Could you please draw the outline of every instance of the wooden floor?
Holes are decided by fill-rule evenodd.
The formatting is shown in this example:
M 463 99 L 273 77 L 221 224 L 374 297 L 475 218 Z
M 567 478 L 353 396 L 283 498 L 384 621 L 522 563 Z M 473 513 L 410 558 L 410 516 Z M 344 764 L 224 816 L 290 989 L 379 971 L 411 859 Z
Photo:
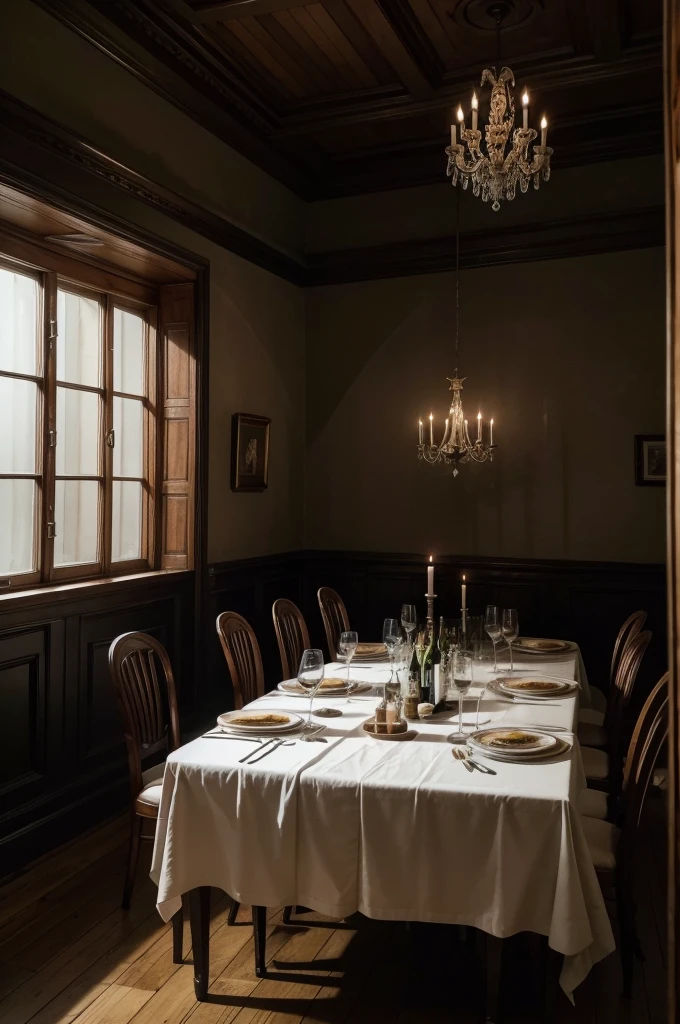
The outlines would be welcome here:
M 267 949 L 271 976 L 261 981 L 254 976 L 250 908 L 242 908 L 236 926 L 226 927 L 227 898 L 216 892 L 212 925 L 210 1002 L 194 1001 L 189 930 L 185 925 L 185 965 L 172 964 L 170 928 L 162 923 L 154 908 L 155 888 L 148 879 L 149 847 L 143 852 L 132 908 L 126 912 L 119 908 L 127 839 L 127 819 L 113 821 L 40 861 L 0 888 L 0 1024 L 228 1024 L 299 1024 L 303 1022 L 374 1024 L 440 1024 L 446 1020 L 472 1024 L 483 1021 L 483 941 L 454 928 L 387 924 L 360 919 L 333 925 L 314 914 L 304 914 L 294 926 L 282 926 L 280 911 L 272 912 Z M 614 954 L 597 966 L 577 992 L 574 1009 L 551 981 L 545 1019 L 558 1024 L 665 1023 L 665 860 L 662 801 L 656 793 L 650 803 L 637 895 L 639 927 L 646 963 L 637 965 L 633 1000 L 621 1000 L 618 960 Z M 523 1024 L 541 1019 L 541 973 L 535 937 L 519 936 L 505 944 L 502 988 L 502 1021 Z

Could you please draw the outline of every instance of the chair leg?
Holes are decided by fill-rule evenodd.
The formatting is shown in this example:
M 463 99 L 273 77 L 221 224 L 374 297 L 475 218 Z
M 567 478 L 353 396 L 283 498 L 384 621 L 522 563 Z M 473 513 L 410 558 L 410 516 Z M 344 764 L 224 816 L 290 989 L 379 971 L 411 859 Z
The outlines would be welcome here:
M 266 911 L 267 907 L 257 906 L 252 906 L 253 920 L 254 939 L 255 955 L 255 972 L 258 977 L 266 977 L 266 930 L 267 924 Z
M 194 968 L 194 988 L 196 999 L 202 1001 L 206 999 L 209 979 L 209 959 L 210 953 L 209 944 L 210 908 L 210 887 L 201 887 L 191 890 L 189 897 L 191 937 L 192 941 Z
M 240 906 L 240 903 L 232 898 L 230 907 L 227 918 L 227 925 L 232 927 L 235 923 L 236 919 Z
M 132 820 L 127 870 L 125 879 L 122 902 L 122 908 L 128 910 L 130 906 L 138 858 L 142 823 L 142 818 L 134 813 Z
M 487 934 L 486 939 L 486 1001 L 485 1018 L 486 1024 L 497 1024 L 498 1019 L 503 940 Z
M 631 910 L 619 880 L 617 881 L 616 890 L 617 913 L 619 929 L 619 949 L 622 977 L 622 989 L 624 998 L 631 998 L 632 994 L 634 956 L 636 944 L 636 939 Z
M 183 963 L 183 929 L 184 909 L 183 907 L 172 917 L 173 945 L 173 963 L 178 964 Z

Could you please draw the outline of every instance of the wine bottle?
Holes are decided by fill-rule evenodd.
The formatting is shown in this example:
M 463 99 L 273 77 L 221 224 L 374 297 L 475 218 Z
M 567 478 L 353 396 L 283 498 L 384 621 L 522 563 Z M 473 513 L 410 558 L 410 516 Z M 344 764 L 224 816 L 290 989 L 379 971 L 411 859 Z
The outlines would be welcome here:
M 416 652 L 420 668 L 420 702 L 431 703 L 433 698 L 434 666 L 433 662 L 434 630 L 429 623 L 419 634 L 416 646 Z

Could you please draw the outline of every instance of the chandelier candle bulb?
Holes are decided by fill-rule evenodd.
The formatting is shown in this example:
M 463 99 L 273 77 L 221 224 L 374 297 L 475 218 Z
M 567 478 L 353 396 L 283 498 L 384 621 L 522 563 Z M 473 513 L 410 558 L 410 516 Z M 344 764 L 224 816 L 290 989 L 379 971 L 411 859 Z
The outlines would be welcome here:
M 423 424 L 422 419 L 419 419 L 419 444 L 422 445 L 423 443 Z
M 430 414 L 429 419 L 429 441 L 431 447 L 433 444 L 433 414 Z
M 478 412 L 477 421 L 478 430 L 477 433 L 477 439 L 480 443 L 482 439 L 482 419 L 481 412 Z
M 547 120 L 544 115 L 541 121 L 540 125 L 541 129 L 541 146 L 544 147 L 546 146 L 547 134 Z
M 478 100 L 475 92 L 473 92 L 472 101 L 472 129 L 477 131 L 478 107 Z
M 529 97 L 526 88 L 522 96 L 523 116 L 523 128 L 526 129 L 528 128 L 529 100 Z
M 494 420 L 495 419 L 491 418 L 490 423 L 490 446 L 493 446 L 493 430 Z
M 450 125 L 451 141 L 451 147 L 455 147 L 457 142 L 456 137 L 456 126 L 455 122 Z
M 461 142 L 462 140 L 462 131 L 464 128 L 464 115 L 463 110 L 460 104 L 457 111 L 457 118 L 460 125 L 461 131 Z
M 427 568 L 427 596 L 434 596 L 434 568 L 432 564 L 432 556 L 430 556 L 429 561 L 430 563 Z

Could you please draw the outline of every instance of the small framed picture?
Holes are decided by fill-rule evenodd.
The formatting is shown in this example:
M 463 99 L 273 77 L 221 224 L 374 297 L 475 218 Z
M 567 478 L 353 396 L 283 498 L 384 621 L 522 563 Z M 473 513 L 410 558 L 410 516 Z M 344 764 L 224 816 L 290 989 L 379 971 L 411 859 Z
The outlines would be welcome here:
M 664 435 L 635 435 L 635 485 L 650 486 L 662 486 L 666 484 L 667 463 L 666 441 Z
M 232 437 L 231 486 L 233 491 L 243 491 L 260 492 L 267 488 L 268 482 L 269 437 L 271 420 L 267 417 L 243 413 L 235 413 L 232 417 Z

